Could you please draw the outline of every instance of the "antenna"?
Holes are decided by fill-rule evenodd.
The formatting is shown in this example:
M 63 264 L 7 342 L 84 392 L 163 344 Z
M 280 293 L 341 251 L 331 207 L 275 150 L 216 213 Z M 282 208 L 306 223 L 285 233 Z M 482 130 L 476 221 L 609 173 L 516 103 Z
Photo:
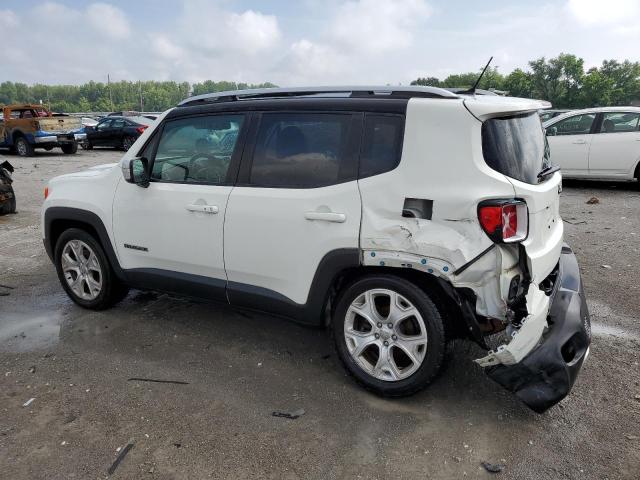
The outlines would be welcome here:
M 480 75 L 477 79 L 474 85 L 469 90 L 459 93 L 468 94 L 474 94 L 481 80 L 493 59 L 492 55 L 482 71 Z

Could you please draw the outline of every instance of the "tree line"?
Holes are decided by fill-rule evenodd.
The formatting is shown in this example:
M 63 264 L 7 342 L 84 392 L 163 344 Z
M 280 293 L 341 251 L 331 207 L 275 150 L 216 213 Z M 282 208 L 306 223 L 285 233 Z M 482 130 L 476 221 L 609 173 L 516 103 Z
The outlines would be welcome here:
M 517 69 L 506 75 L 501 74 L 495 67 L 487 69 L 478 88 L 500 90 L 511 96 L 549 100 L 555 108 L 581 108 L 628 105 L 633 101 L 640 102 L 640 63 L 627 60 L 620 62 L 616 60 L 605 60 L 600 67 L 592 67 L 585 71 L 583 59 L 571 54 L 564 54 L 548 59 L 543 57 L 529 62 L 527 70 Z M 443 80 L 433 77 L 417 78 L 410 85 L 419 85 L 445 87 L 472 87 L 479 75 L 479 71 L 450 75 Z
M 640 62 L 605 60 L 600 67 L 594 67 L 584 71 L 584 60 L 571 54 L 561 54 L 557 57 L 548 59 L 543 57 L 529 62 L 527 70 L 517 69 L 506 75 L 501 74 L 496 67 L 488 68 L 478 88 L 499 90 L 513 96 L 549 100 L 555 108 L 583 108 L 597 106 L 627 105 L 634 101 L 640 101 Z M 175 105 L 188 96 L 220 91 L 252 88 L 275 87 L 273 83 L 252 84 L 209 80 L 199 83 L 164 81 L 147 81 L 141 82 L 123 81 L 104 83 L 91 81 L 81 85 L 61 85 L 27 84 L 7 81 L 0 83 L 0 104 L 23 103 L 42 103 L 57 112 L 99 112 L 129 110 L 162 111 Z M 421 85 L 445 87 L 471 87 L 477 79 L 480 71 L 450 75 L 442 80 L 435 77 L 425 77 L 414 80 L 410 85 Z
M 188 96 L 220 91 L 252 88 L 275 87 L 270 83 L 256 84 L 238 83 L 226 81 L 215 82 L 208 80 L 201 83 L 195 83 L 168 81 L 145 81 L 141 82 L 123 81 L 104 83 L 91 81 L 81 85 L 49 85 L 39 84 L 29 85 L 22 83 L 7 81 L 0 83 L 0 105 L 19 103 L 41 103 L 54 112 L 101 112 L 134 110 L 135 111 L 162 111 L 174 106 Z

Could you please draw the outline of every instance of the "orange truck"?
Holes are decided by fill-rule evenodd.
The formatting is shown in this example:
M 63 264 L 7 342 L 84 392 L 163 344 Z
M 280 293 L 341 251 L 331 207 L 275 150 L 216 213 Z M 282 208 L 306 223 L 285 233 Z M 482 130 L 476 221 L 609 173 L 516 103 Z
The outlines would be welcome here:
M 21 156 L 33 156 L 35 148 L 42 148 L 48 150 L 58 147 L 66 154 L 72 154 L 76 153 L 78 145 L 86 140 L 86 135 L 81 123 L 81 119 L 65 115 L 54 115 L 41 105 L 23 104 L 3 106 L 0 122 L 0 148 L 4 148 L 16 153 Z

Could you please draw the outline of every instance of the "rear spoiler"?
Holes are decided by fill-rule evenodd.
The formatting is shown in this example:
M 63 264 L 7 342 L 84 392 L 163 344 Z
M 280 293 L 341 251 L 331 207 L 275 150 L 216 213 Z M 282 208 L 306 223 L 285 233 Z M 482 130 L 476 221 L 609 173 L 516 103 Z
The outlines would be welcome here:
M 480 97 L 474 96 L 465 97 L 463 101 L 465 106 L 471 114 L 481 121 L 491 118 L 508 115 L 513 115 L 541 110 L 551 108 L 551 103 L 547 101 L 519 98 L 515 97 L 485 96 Z

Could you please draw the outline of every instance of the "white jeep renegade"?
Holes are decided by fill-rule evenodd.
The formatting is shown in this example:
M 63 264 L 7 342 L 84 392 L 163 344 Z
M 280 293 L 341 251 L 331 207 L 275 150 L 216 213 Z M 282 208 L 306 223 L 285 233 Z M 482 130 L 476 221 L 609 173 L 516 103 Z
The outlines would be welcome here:
M 312 325 L 329 325 L 338 354 L 348 372 L 366 388 L 386 396 L 408 395 L 426 386 L 441 368 L 447 339 L 470 338 L 489 351 L 484 337 L 501 332 L 505 343 L 476 360 L 490 377 L 520 397 L 532 409 L 542 412 L 568 395 L 591 343 L 589 318 L 575 255 L 563 242 L 563 224 L 559 214 L 560 174 L 550 161 L 537 110 L 549 105 L 539 101 L 459 93 L 427 87 L 253 89 L 192 97 L 165 113 L 138 140 L 119 163 L 51 179 L 42 214 L 44 244 L 65 290 L 74 302 L 89 309 L 105 309 L 125 297 L 129 287 L 177 293 L 283 316 Z

